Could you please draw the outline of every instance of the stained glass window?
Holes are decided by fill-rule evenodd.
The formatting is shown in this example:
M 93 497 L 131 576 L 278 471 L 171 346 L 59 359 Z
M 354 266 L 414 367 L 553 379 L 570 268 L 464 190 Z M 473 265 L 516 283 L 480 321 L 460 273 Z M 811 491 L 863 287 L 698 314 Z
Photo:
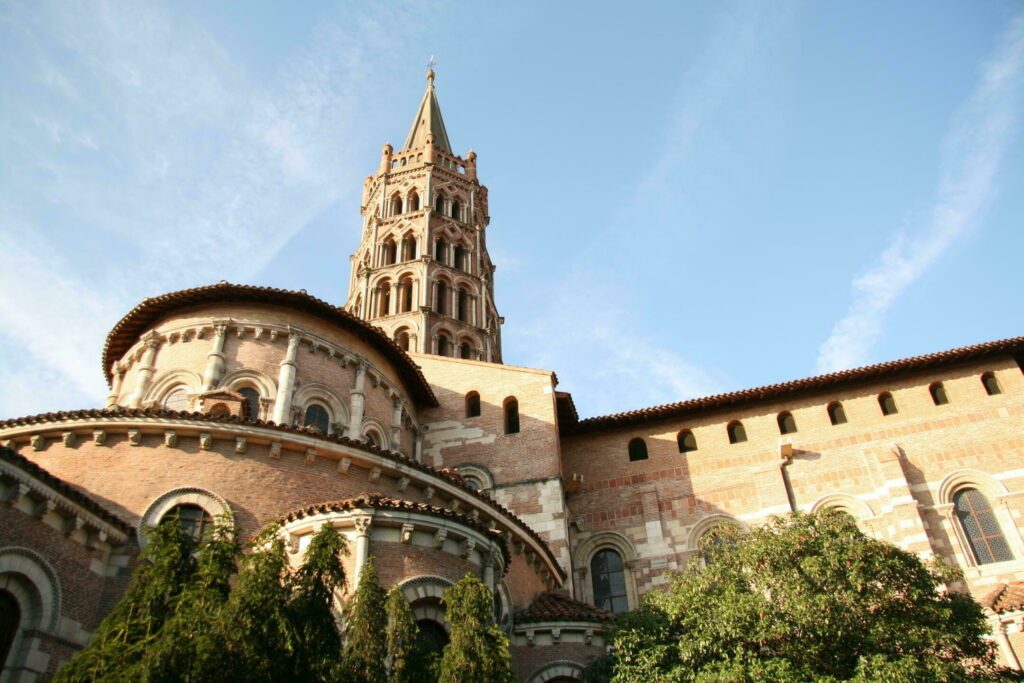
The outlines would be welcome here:
M 976 561 L 979 565 L 1012 560 L 1013 556 L 1011 552 L 990 504 L 982 493 L 975 489 L 962 489 L 952 496 L 956 514 Z
M 327 410 L 322 406 L 318 404 L 311 404 L 306 409 L 304 417 L 304 426 L 317 429 L 320 433 L 327 434 L 329 429 L 329 423 L 330 419 Z
M 614 613 L 624 612 L 628 610 L 628 604 L 624 566 L 621 555 L 613 549 L 607 548 L 596 553 L 591 561 L 591 568 L 594 602 L 596 606 Z

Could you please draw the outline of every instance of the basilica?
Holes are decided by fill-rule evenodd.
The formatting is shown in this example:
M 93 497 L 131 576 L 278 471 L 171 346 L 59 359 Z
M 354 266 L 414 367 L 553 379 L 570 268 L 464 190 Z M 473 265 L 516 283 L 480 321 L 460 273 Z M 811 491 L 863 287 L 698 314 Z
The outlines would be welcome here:
M 444 125 L 431 71 L 425 92 L 402 148 L 384 145 L 375 171 L 365 179 L 361 205 L 361 242 L 353 255 L 347 297 L 341 306 L 295 291 L 223 282 L 147 297 L 115 324 L 105 340 L 100 367 L 110 387 L 105 406 L 0 420 L 0 681 L 44 681 L 79 650 L 122 594 L 146 538 L 142 530 L 173 513 L 197 535 L 218 515 L 226 514 L 244 538 L 277 521 L 293 562 L 299 564 L 314 532 L 326 523 L 344 532 L 350 551 L 345 560 L 350 587 L 371 557 L 385 588 L 401 587 L 423 631 L 442 644 L 449 628 L 440 596 L 446 587 L 471 572 L 494 591 L 496 618 L 509 636 L 516 677 L 527 683 L 576 680 L 587 663 L 604 652 L 606 624 L 690 562 L 702 562 L 699 539 L 723 524 L 748 529 L 773 515 L 838 507 L 853 516 L 866 534 L 960 568 L 965 580 L 952 589 L 970 592 L 985 608 L 1001 662 L 1019 670 L 1024 652 L 1024 336 L 819 376 L 584 419 L 553 371 L 505 364 L 487 233 L 491 218 L 474 151 L 456 154 Z

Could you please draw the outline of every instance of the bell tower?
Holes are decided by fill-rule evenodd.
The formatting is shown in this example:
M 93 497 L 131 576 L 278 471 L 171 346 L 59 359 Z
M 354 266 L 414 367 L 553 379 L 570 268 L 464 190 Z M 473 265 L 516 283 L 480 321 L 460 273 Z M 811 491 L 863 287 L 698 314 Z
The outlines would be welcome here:
M 378 171 L 365 179 L 361 208 L 363 227 L 361 243 L 351 258 L 351 273 L 346 310 L 381 328 L 405 350 L 501 363 L 500 326 L 503 322 L 494 304 L 493 281 L 494 268 L 486 248 L 487 190 L 477 179 L 477 156 L 471 149 L 463 158 L 453 154 L 436 96 L 433 70 L 428 70 L 426 91 L 401 151 L 396 152 L 389 143 L 384 145 Z

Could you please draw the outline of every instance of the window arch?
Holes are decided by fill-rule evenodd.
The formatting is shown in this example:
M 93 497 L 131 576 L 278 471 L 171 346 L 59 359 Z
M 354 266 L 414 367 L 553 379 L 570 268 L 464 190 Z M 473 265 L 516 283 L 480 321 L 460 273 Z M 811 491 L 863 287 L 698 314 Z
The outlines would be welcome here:
M 399 215 L 403 213 L 403 204 L 402 199 L 400 194 L 396 192 L 391 199 L 391 215 Z
M 398 312 L 402 313 L 411 312 L 413 304 L 413 280 L 409 277 L 404 277 L 398 284 L 396 288 L 397 304 Z
M 457 220 L 461 220 L 461 206 L 458 200 L 453 200 L 451 203 L 451 217 Z
M 882 414 L 885 416 L 893 415 L 898 413 L 896 403 L 890 392 L 884 392 L 878 396 L 878 401 Z
M 459 357 L 463 359 L 472 359 L 472 347 L 471 343 L 467 341 L 463 341 L 459 346 Z
M 520 432 L 520 422 L 518 400 L 514 397 L 509 397 L 505 399 L 503 406 L 504 412 L 504 422 L 505 434 L 515 434 Z
M 193 487 L 187 487 L 170 490 L 160 496 L 149 505 L 139 521 L 138 526 L 138 536 L 141 545 L 145 546 L 147 542 L 146 529 L 162 523 L 171 511 L 180 506 L 196 506 L 204 510 L 210 519 L 226 519 L 229 524 L 233 524 L 233 513 L 225 500 L 216 494 L 204 489 Z
M 981 375 L 981 381 L 987 394 L 991 396 L 1001 394 L 1002 392 L 1001 386 L 993 372 L 987 372 Z
M 465 403 L 466 401 L 466 418 L 475 417 L 479 417 L 481 413 L 481 405 L 479 392 L 471 391 L 466 396 Z
M 243 397 L 242 408 L 242 417 L 247 419 L 254 420 L 260 419 L 260 395 L 259 391 L 251 387 L 242 387 L 237 391 Z
M 164 398 L 161 406 L 166 410 L 185 412 L 189 410 L 191 401 L 189 396 L 188 389 L 185 385 L 178 385 L 171 389 Z
M 826 407 L 830 422 L 833 426 L 847 423 L 847 419 L 843 405 L 839 402 L 833 402 Z
M 449 288 L 446 282 L 439 280 L 436 284 L 436 304 L 435 309 L 438 314 L 446 315 L 448 311 Z
M 741 421 L 734 421 L 728 424 L 727 429 L 728 438 L 730 444 L 735 444 L 748 441 L 745 429 Z
M 942 382 L 937 382 L 929 385 L 929 392 L 933 401 L 933 404 L 937 406 L 948 404 L 949 402 L 948 396 Z
M 1014 560 L 1012 553 L 994 512 L 984 494 L 976 488 L 963 488 L 955 492 L 952 499 L 956 516 L 975 561 L 979 565 Z
M 442 238 L 438 238 L 434 244 L 434 260 L 442 264 L 447 265 L 448 257 L 447 258 L 448 248 L 448 244 L 446 240 Z
M 784 435 L 794 433 L 798 431 L 795 419 L 791 413 L 787 411 L 783 411 L 777 415 L 777 421 L 780 433 Z
M 598 607 L 613 613 L 627 612 L 629 608 L 625 570 L 625 565 L 622 557 L 614 548 L 603 548 L 593 555 L 590 564 L 590 570 L 594 604 Z
M 637 437 L 630 440 L 628 444 L 628 456 L 630 462 L 640 461 L 648 459 L 648 451 L 644 439 Z
M 197 542 L 201 541 L 213 523 L 213 518 L 205 508 L 193 503 L 182 503 L 173 506 L 163 514 L 159 520 L 159 524 L 170 523 L 177 523 Z
M 677 435 L 677 442 L 679 453 L 686 453 L 696 451 L 698 447 L 696 439 L 691 430 L 682 430 Z
M 390 237 L 382 244 L 381 251 L 381 255 L 382 265 L 394 265 L 398 260 L 398 249 L 396 241 Z
M 439 332 L 437 339 L 437 355 L 444 356 L 451 356 L 451 341 L 447 334 L 443 332 Z
M 303 419 L 303 426 L 307 428 L 311 428 L 323 434 L 329 433 L 331 419 L 328 409 L 319 403 L 311 403 L 305 408 Z
M 416 211 L 420 210 L 420 199 L 418 193 L 413 189 L 408 196 L 407 204 L 409 212 Z
M 408 328 L 401 328 L 396 331 L 394 339 L 396 343 L 403 351 L 409 351 L 411 339 Z
M 457 299 L 457 319 L 463 322 L 468 322 L 469 312 L 470 293 L 464 285 L 458 288 Z
M 453 261 L 452 263 L 453 267 L 459 270 L 465 270 L 465 248 L 460 244 L 455 244 L 453 251 Z
M 417 258 L 417 245 L 415 237 L 411 234 L 407 234 L 402 241 L 402 260 L 405 261 L 413 260 Z
M 389 315 L 390 309 L 391 295 L 392 295 L 390 282 L 384 280 L 378 287 L 378 296 L 377 317 L 385 317 Z
M 434 207 L 434 211 L 444 214 L 445 195 L 442 192 L 438 192 L 435 196 Z

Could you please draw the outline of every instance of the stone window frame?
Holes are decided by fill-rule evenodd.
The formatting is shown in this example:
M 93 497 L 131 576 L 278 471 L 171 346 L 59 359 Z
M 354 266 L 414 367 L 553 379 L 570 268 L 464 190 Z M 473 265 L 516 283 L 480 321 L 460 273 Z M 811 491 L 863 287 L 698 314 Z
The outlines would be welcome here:
M 141 548 L 147 545 L 145 529 L 158 525 L 169 511 L 178 505 L 196 505 L 206 511 L 215 522 L 221 515 L 226 515 L 231 526 L 235 525 L 234 513 L 227 501 L 217 494 L 208 490 L 197 487 L 183 487 L 170 490 L 157 497 L 147 508 L 141 517 L 138 524 L 138 537 Z
M 62 602 L 62 592 L 58 575 L 44 557 L 32 549 L 20 546 L 7 546 L 0 549 L 0 588 L 8 592 L 16 601 L 21 614 L 17 632 L 11 644 L 6 665 L 0 661 L 3 671 L 31 669 L 32 663 L 46 660 L 51 656 L 40 649 L 40 639 L 33 634 L 40 632 L 56 634 L 61 620 Z
M 390 431 L 385 425 L 375 418 L 364 418 L 364 422 L 361 431 L 361 436 L 364 441 L 369 441 L 369 436 L 370 432 L 374 432 L 379 440 L 381 450 L 389 451 L 393 449 L 389 433 Z
M 868 503 L 850 494 L 839 493 L 825 495 L 821 497 L 811 505 L 810 512 L 816 513 L 826 509 L 836 509 L 850 514 L 856 521 L 859 527 L 869 535 L 875 536 L 874 523 L 878 515 Z
M 328 434 L 337 434 L 345 432 L 350 421 L 350 413 L 347 405 L 331 388 L 324 384 L 317 382 L 303 382 L 301 386 L 296 389 L 292 401 L 294 415 L 293 423 L 303 427 L 306 409 L 313 404 L 319 404 L 327 410 L 329 427 Z
M 585 667 L 581 664 L 571 660 L 567 660 L 563 659 L 545 663 L 531 674 L 527 679 L 527 683 L 544 683 L 559 678 L 570 678 L 574 680 L 583 680 L 582 675 Z
M 445 610 L 432 602 L 434 600 L 443 605 L 442 599 L 444 590 L 455 584 L 451 580 L 435 575 L 421 575 L 404 580 L 397 584 L 413 612 L 415 622 L 424 619 L 438 622 L 450 635 L 451 626 L 447 619 Z M 429 599 L 430 604 L 416 606 L 416 602 L 422 602 Z
M 700 542 L 705 536 L 716 528 L 723 525 L 730 525 L 736 527 L 744 534 L 749 533 L 750 529 L 748 525 L 735 517 L 722 513 L 713 513 L 703 517 L 690 528 L 687 538 L 686 544 L 691 556 L 699 559 L 703 563 L 704 559 L 700 549 Z
M 260 372 L 249 369 L 240 369 L 230 373 L 221 380 L 220 387 L 236 393 L 242 388 L 251 388 L 258 392 L 260 399 L 260 413 L 252 419 L 268 420 L 270 416 L 270 404 L 277 396 L 277 386 L 276 381 Z
M 935 508 L 941 515 L 946 534 L 956 541 L 950 545 L 956 562 L 963 568 L 966 577 L 995 575 L 1003 573 L 1024 570 L 1024 539 L 1008 505 L 1008 497 L 1014 495 L 1004 484 L 984 471 L 972 469 L 959 469 L 946 476 L 938 487 L 938 504 Z M 956 493 L 967 488 L 976 489 L 984 495 L 989 503 L 1013 556 L 1013 560 L 983 564 L 978 563 L 960 522 L 956 517 L 953 498 Z
M 456 471 L 465 480 L 471 480 L 476 483 L 480 492 L 488 491 L 494 488 L 495 485 L 493 476 L 486 466 L 472 463 L 464 463 L 455 466 Z
M 162 373 L 153 383 L 143 401 L 143 405 L 153 406 L 162 408 L 167 397 L 179 389 L 184 387 L 191 400 L 202 391 L 203 379 L 197 372 L 191 370 L 179 368 Z
M 573 555 L 575 559 L 574 578 L 577 578 L 577 593 L 581 601 L 595 606 L 592 578 L 590 574 L 590 566 L 595 555 L 602 550 L 611 549 L 619 553 L 623 561 L 627 603 L 627 611 L 631 611 L 639 607 L 639 592 L 635 575 L 639 559 L 633 543 L 621 533 L 612 531 L 602 531 L 590 535 L 579 543 Z

